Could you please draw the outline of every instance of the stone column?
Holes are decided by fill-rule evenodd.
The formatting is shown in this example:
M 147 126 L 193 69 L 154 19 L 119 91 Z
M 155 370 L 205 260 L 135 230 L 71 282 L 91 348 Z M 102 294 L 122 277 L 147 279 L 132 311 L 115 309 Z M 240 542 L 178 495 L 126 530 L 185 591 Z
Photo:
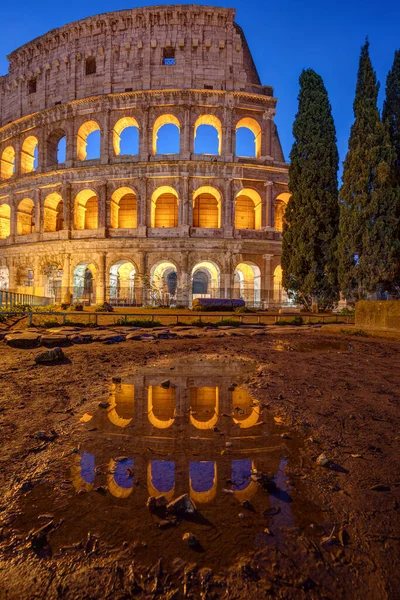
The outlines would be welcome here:
M 266 158 L 272 159 L 272 145 L 273 123 L 273 119 L 277 111 L 273 108 L 268 108 L 264 113 L 263 118 L 264 122 L 262 144 L 261 151 L 261 155 Z
M 66 168 L 71 168 L 73 165 L 77 157 L 76 154 L 76 136 L 74 124 L 74 119 L 70 119 L 67 123 L 66 132 L 66 162 L 65 164 Z
M 15 155 L 15 164 L 14 177 L 16 178 L 20 177 L 21 173 L 21 151 L 22 143 L 20 138 L 18 137 L 15 141 L 13 145 L 14 145 Z
M 98 191 L 98 223 L 99 233 L 100 237 L 106 237 L 107 227 L 106 225 L 107 221 L 108 197 L 108 184 L 107 179 L 99 184 Z
M 100 160 L 101 164 L 109 164 L 110 160 L 110 130 L 109 132 L 110 126 L 110 110 L 107 108 L 104 113 L 104 117 L 102 121 L 101 142 L 100 156 Z
M 71 231 L 73 222 L 73 210 L 71 194 L 72 193 L 72 189 L 71 183 L 67 182 L 62 185 L 61 190 L 61 194 L 63 199 L 64 207 L 63 213 L 64 221 L 64 230 Z
M 62 282 L 62 300 L 66 292 L 72 291 L 72 287 L 71 274 L 70 272 L 71 268 L 71 255 L 68 253 L 64 255 L 63 271 Z
M 270 231 L 273 230 L 274 223 L 273 212 L 273 204 L 272 200 L 273 190 L 273 181 L 267 181 L 264 183 L 265 191 L 264 197 L 262 200 L 262 205 L 261 228 L 264 230 Z
M 17 230 L 18 208 L 18 202 L 15 195 L 11 194 L 9 202 L 10 204 L 10 234 L 7 240 L 7 242 L 11 244 L 15 243 L 15 241 L 17 234 Z
M 221 227 L 223 228 L 224 232 L 224 237 L 233 237 L 233 227 L 234 223 L 232 217 L 232 202 L 234 202 L 233 193 L 233 178 L 228 178 L 225 183 L 225 197 L 222 203 Z
M 190 151 L 191 143 L 190 136 L 191 138 L 191 133 L 190 120 L 191 122 L 190 113 L 190 106 L 184 106 L 183 117 L 183 122 L 181 134 L 180 139 L 180 149 L 181 159 L 186 160 L 190 160 Z
M 273 302 L 274 298 L 273 297 L 273 284 L 271 266 L 271 261 L 274 256 L 273 254 L 264 254 L 263 257 L 264 266 L 263 267 L 263 271 L 261 295 L 261 300 L 266 302 L 266 306 Z
M 189 289 L 190 283 L 188 270 L 189 268 L 189 251 L 183 253 L 182 258 L 182 263 L 181 271 L 178 284 L 179 285 L 177 297 L 178 303 L 188 307 L 189 301 L 190 291 Z
M 38 162 L 36 172 L 43 172 L 46 165 L 47 167 L 46 160 L 46 154 L 47 156 L 46 147 L 46 142 L 47 136 L 44 135 L 43 127 L 37 135 L 38 141 Z
M 143 177 L 139 179 L 139 183 L 138 188 L 139 188 L 138 209 L 138 237 L 146 237 L 147 233 L 147 208 L 146 210 L 148 200 L 147 197 L 147 177 Z
M 103 303 L 105 301 L 106 289 L 106 252 L 100 252 L 98 256 L 98 269 L 96 279 L 96 303 L 99 304 Z
M 141 161 L 148 161 L 148 157 L 151 152 L 151 145 L 149 146 L 150 135 L 149 130 L 149 107 L 146 107 L 143 111 L 142 121 L 142 125 L 139 134 L 139 156 Z
M 36 190 L 35 213 L 35 233 L 39 234 L 40 238 L 44 231 L 44 212 L 43 199 L 44 195 L 41 189 Z
M 148 305 L 150 296 L 149 291 L 149 286 L 147 282 L 149 277 L 148 268 L 148 256 L 146 252 L 139 253 L 140 258 L 139 267 L 140 282 L 142 294 L 142 305 Z

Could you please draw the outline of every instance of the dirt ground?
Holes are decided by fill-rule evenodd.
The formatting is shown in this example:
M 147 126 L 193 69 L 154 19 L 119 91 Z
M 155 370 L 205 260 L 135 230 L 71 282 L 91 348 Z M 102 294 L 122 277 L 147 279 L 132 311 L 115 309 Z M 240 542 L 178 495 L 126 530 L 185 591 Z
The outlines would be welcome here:
M 279 598 L 296 599 L 400 599 L 400 345 L 396 341 L 333 335 L 299 328 L 298 333 L 281 331 L 260 337 L 229 337 L 125 342 L 117 345 L 91 344 L 66 347 L 67 362 L 51 366 L 35 365 L 33 358 L 40 350 L 14 349 L 0 342 L 1 510 L 0 543 L 0 597 L 6 599 L 150 598 L 237 599 Z M 172 364 L 206 357 L 225 368 L 239 359 L 245 361 L 234 380 L 262 406 L 264 438 L 250 430 L 245 439 L 220 425 L 204 434 L 185 437 L 188 429 L 181 425 L 176 440 L 158 437 L 157 431 L 143 428 L 128 438 L 102 429 L 100 404 L 108 402 L 112 377 L 125 379 L 151 367 L 161 374 Z M 166 461 L 187 456 L 217 462 L 219 473 L 217 498 L 199 507 L 197 519 L 167 523 L 163 515 L 152 515 L 146 507 L 147 494 L 143 472 L 135 472 L 133 483 L 135 489 L 130 498 L 116 498 L 104 484 L 88 492 L 87 485 L 78 490 L 72 484 L 71 467 L 85 452 L 98 456 L 101 462 L 137 454 L 145 462 L 155 457 Z M 227 464 L 249 453 L 259 459 L 258 469 L 265 473 L 269 464 L 282 493 L 276 499 L 263 489 L 241 505 L 232 497 Z M 185 531 L 193 532 L 202 542 L 201 551 L 181 542 Z M 293 496 L 291 517 L 274 522 L 274 515 L 286 515 L 282 494 Z M 315 461 L 323 452 L 329 461 L 326 466 L 318 466 Z

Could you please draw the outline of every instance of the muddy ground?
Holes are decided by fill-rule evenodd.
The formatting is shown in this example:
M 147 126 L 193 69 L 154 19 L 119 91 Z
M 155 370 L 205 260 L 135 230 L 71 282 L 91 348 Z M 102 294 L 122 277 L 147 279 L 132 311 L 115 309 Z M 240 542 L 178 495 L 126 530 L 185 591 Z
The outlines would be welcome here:
M 264 598 L 396 599 L 400 597 L 400 405 L 400 350 L 398 342 L 299 330 L 296 334 L 281 332 L 261 337 L 135 341 L 114 345 L 101 344 L 75 345 L 65 349 L 68 362 L 52 366 L 37 366 L 33 359 L 40 350 L 15 349 L 0 343 L 0 387 L 1 461 L 0 596 L 5 599 L 62 598 L 205 598 L 253 599 Z M 240 358 L 248 362 L 235 379 L 262 407 L 263 440 L 257 431 L 245 440 L 222 426 L 182 443 L 187 431 L 182 424 L 178 440 L 157 442 L 160 433 L 153 429 L 153 436 L 122 437 L 101 428 L 101 403 L 108 403 L 112 377 L 126 378 L 154 365 L 161 371 L 188 359 L 203 359 L 205 355 L 225 366 Z M 74 487 L 70 469 L 85 452 L 98 452 L 104 460 L 139 453 L 145 462 L 155 457 L 166 461 L 188 455 L 211 461 L 218 455 L 219 480 L 217 497 L 198 507 L 197 517 L 165 524 L 164 514 L 153 514 L 146 508 L 147 490 L 143 471 L 132 476 L 134 491 L 129 498 L 116 498 L 102 479 L 96 488 Z M 271 474 L 293 502 L 290 519 L 273 521 L 281 507 L 264 488 L 243 505 L 234 497 L 224 464 L 243 455 L 266 457 L 270 447 L 274 459 L 260 458 L 263 473 L 271 463 Z M 194 549 L 182 541 L 184 532 L 194 533 L 202 544 Z M 324 467 L 315 464 L 322 452 L 330 462 Z M 285 473 L 277 471 L 280 457 L 285 457 Z M 92 419 L 85 423 L 79 420 L 86 414 Z

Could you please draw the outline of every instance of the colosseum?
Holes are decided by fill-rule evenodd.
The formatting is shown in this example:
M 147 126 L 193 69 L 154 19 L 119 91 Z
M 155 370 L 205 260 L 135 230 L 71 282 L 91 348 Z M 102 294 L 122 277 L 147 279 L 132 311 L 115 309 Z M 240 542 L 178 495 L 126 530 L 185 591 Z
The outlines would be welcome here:
M 288 198 L 288 172 L 274 120 L 277 102 L 272 87 L 262 85 L 242 29 L 235 22 L 234 9 L 188 5 L 130 9 L 98 15 L 52 30 L 9 54 L 9 73 L 0 78 L 0 288 L 61 301 L 68 290 L 77 302 L 96 305 L 107 300 L 117 306 L 161 305 L 188 306 L 197 297 L 243 298 L 250 306 L 265 306 L 282 303 L 280 254 L 283 214 Z

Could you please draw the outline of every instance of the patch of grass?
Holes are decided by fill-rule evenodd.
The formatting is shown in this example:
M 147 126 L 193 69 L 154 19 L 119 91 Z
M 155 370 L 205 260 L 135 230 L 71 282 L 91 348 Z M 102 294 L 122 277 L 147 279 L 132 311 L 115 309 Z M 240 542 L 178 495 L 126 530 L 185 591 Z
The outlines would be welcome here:
M 114 325 L 125 326 L 140 327 L 147 328 L 163 326 L 161 322 L 156 320 L 152 321 L 149 319 L 127 319 L 122 318 L 114 320 Z
M 87 328 L 94 327 L 95 325 L 94 323 L 86 322 L 87 323 L 72 320 L 67 318 L 65 322 L 61 320 L 52 320 L 48 319 L 50 320 L 45 320 L 39 323 L 34 324 L 39 327 L 49 328 L 53 328 L 63 326 L 69 326 Z
M 347 335 L 349 335 L 361 337 L 369 337 L 369 334 L 363 330 L 359 329 L 355 330 L 351 329 L 340 329 L 340 333 Z
M 297 316 L 290 320 L 278 320 L 276 323 L 276 325 L 283 326 L 290 325 L 299 326 L 303 325 L 303 319 L 301 316 Z
M 226 319 L 221 319 L 216 322 L 215 325 L 220 326 L 235 326 L 235 327 L 240 325 L 240 319 L 228 318 Z

